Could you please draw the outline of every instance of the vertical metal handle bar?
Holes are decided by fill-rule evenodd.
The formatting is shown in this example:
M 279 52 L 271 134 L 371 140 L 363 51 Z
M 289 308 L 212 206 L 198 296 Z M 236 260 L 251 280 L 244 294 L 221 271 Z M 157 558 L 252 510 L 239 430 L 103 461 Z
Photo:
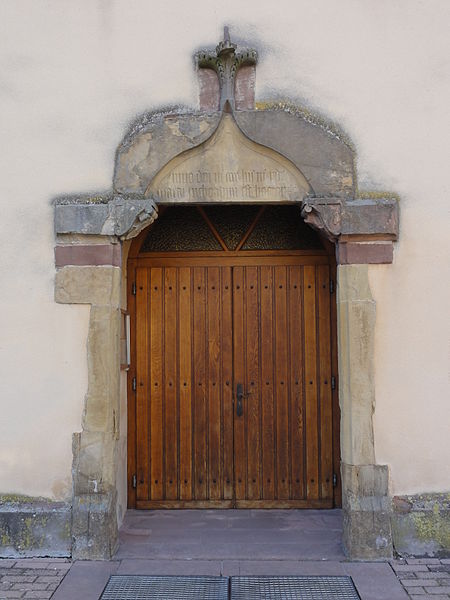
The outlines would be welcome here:
M 236 415 L 239 417 L 243 415 L 243 401 L 244 397 L 243 384 L 239 383 L 237 384 L 236 393 Z

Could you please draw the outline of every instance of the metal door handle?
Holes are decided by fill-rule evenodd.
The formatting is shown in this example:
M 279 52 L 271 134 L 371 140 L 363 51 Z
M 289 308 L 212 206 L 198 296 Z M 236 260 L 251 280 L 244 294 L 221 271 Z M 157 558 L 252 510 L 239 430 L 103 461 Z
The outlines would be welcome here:
M 239 417 L 243 415 L 243 400 L 245 395 L 244 392 L 243 388 L 243 384 L 239 383 L 237 384 L 236 393 L 236 401 L 237 399 L 236 408 L 236 415 Z

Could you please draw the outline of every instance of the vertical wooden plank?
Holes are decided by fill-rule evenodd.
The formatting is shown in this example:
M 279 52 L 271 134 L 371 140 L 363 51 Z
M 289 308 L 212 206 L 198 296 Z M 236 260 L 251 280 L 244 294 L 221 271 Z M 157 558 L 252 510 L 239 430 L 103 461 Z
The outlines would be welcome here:
M 261 390 L 262 412 L 262 487 L 264 500 L 275 500 L 275 462 L 276 458 L 275 445 L 276 417 L 274 410 L 274 362 L 273 297 L 273 266 L 262 266 L 260 280 L 260 300 L 261 322 L 260 328 L 261 344 Z
M 289 316 L 290 338 L 290 420 L 291 442 L 291 494 L 293 500 L 304 499 L 304 441 L 303 418 L 303 363 L 302 348 L 303 342 L 302 317 L 302 275 L 300 266 L 290 266 L 289 271 Z
M 148 500 L 149 496 L 150 435 L 149 426 L 150 419 L 149 400 L 149 366 L 151 359 L 148 352 L 148 327 L 149 323 L 148 318 L 149 307 L 148 302 L 148 269 L 138 268 L 136 272 L 136 312 L 137 316 L 136 339 L 137 360 L 136 367 L 136 379 L 137 383 L 136 396 L 136 419 L 138 424 L 136 433 L 137 447 L 137 485 L 136 496 L 138 500 Z
M 192 368 L 192 357 L 191 346 L 192 342 L 191 297 L 191 268 L 182 266 L 179 270 L 178 305 L 179 339 L 179 445 L 180 500 L 192 500 L 192 494 L 192 406 L 192 382 L 191 378 Z
M 196 500 L 207 500 L 207 456 L 207 387 L 206 356 L 207 349 L 206 342 L 206 268 L 196 266 L 193 270 L 193 377 L 194 419 L 194 496 Z
M 221 388 L 220 349 L 220 273 L 218 267 L 209 267 L 207 271 L 207 331 L 208 349 L 207 353 L 208 369 L 208 393 L 207 397 L 208 409 L 208 497 L 213 500 L 219 500 L 221 496 L 221 480 L 222 476 L 221 453 L 221 419 L 220 392 Z
M 234 267 L 233 272 L 233 323 L 234 335 L 233 344 L 234 366 L 234 384 L 233 388 L 234 398 L 234 461 L 235 495 L 236 501 L 247 499 L 246 487 L 247 477 L 246 428 L 245 430 L 245 400 L 243 401 L 244 409 L 242 416 L 237 416 L 237 401 L 236 392 L 238 383 L 245 387 L 246 372 L 245 355 L 245 346 L 246 342 L 245 329 L 245 307 L 244 296 L 245 276 L 243 267 Z
M 136 364 L 137 366 L 136 343 L 136 334 L 137 330 L 136 325 L 137 318 L 136 309 L 136 297 L 133 293 L 133 284 L 136 284 L 136 268 L 133 260 L 129 260 L 127 276 L 127 305 L 130 315 L 130 326 L 131 338 L 130 342 L 131 358 L 131 363 L 127 378 L 127 431 L 128 435 L 127 448 L 127 487 L 128 495 L 127 508 L 136 509 L 136 489 L 133 485 L 133 475 L 137 475 L 137 415 L 136 410 L 137 398 L 137 394 L 133 387 L 133 378 L 137 377 Z
M 245 267 L 245 291 L 246 317 L 245 321 L 246 339 L 246 375 L 244 389 L 246 396 L 244 400 L 244 415 L 246 420 L 247 488 L 247 500 L 259 500 L 261 496 L 260 489 L 261 438 L 260 403 L 259 356 L 259 337 L 260 329 L 259 325 L 258 280 L 258 267 Z
M 275 349 L 275 382 L 277 426 L 277 499 L 289 499 L 290 495 L 289 442 L 289 417 L 288 394 L 289 387 L 288 356 L 287 291 L 287 268 L 283 266 L 274 267 L 274 294 L 275 298 L 274 309 Z
M 232 300 L 233 292 L 232 269 L 224 266 L 221 270 L 221 324 L 222 328 L 221 333 L 222 388 L 222 432 L 223 448 L 222 452 L 223 460 L 223 499 L 232 501 L 234 492 L 234 453 L 233 440 L 234 436 L 233 429 L 234 420 L 233 409 L 233 327 Z
M 318 307 L 318 324 L 319 328 L 318 335 L 319 347 L 320 409 L 320 498 L 332 501 L 333 493 L 332 481 L 333 473 L 332 428 L 332 401 L 331 378 L 331 355 L 330 340 L 331 336 L 330 325 L 330 293 L 329 288 L 330 274 L 328 265 L 321 265 L 317 267 Z
M 305 335 L 304 339 L 305 349 L 305 391 L 306 413 L 306 454 L 307 486 L 307 499 L 319 499 L 319 444 L 318 429 L 317 364 L 316 316 L 316 283 L 314 266 L 304 266 L 304 325 Z
M 160 500 L 164 498 L 163 465 L 163 434 L 164 430 L 163 419 L 163 268 L 151 268 L 150 273 L 150 308 L 149 312 L 150 332 L 150 378 L 149 387 L 151 419 L 150 435 L 151 439 L 150 454 L 151 458 L 150 469 L 151 474 L 150 495 L 152 500 Z
M 174 500 L 178 499 L 178 430 L 177 389 L 178 385 L 177 368 L 177 270 L 173 267 L 166 267 L 164 271 L 164 313 L 163 324 L 164 346 L 164 437 L 165 499 Z
M 335 378 L 335 388 L 332 392 L 333 431 L 333 472 L 337 477 L 337 484 L 333 490 L 334 499 L 333 506 L 342 507 L 342 484 L 340 474 L 340 417 L 339 394 L 338 367 L 337 330 L 337 315 L 336 292 L 334 291 L 330 299 L 331 304 L 330 308 L 331 330 L 331 362 L 332 374 Z M 330 263 L 330 276 L 334 283 L 334 288 L 336 291 L 336 265 L 334 261 Z

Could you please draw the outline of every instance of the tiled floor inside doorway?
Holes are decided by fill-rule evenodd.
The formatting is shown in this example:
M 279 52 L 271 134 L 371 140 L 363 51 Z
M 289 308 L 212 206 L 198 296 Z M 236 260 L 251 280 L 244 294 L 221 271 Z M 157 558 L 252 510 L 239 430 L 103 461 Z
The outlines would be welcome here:
M 341 511 L 297 510 L 202 510 L 128 511 L 120 532 L 120 544 L 117 559 L 153 558 L 168 560 L 244 561 L 251 560 L 337 560 L 344 559 L 341 542 L 342 534 L 342 520 Z

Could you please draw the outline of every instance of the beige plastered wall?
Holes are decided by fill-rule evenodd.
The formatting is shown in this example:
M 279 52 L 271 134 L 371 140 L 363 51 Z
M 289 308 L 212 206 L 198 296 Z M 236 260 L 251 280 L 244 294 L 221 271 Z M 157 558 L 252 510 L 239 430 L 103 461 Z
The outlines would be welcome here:
M 198 93 L 191 56 L 195 48 L 215 46 L 226 23 L 235 39 L 244 40 L 261 51 L 257 77 L 257 100 L 291 100 L 332 118 L 344 128 L 356 145 L 361 188 L 395 190 L 401 197 L 401 230 L 392 265 L 368 267 L 372 293 L 377 304 L 375 364 L 376 404 L 374 418 L 376 461 L 390 466 L 393 494 L 450 490 L 449 449 L 449 251 L 448 107 L 450 100 L 449 66 L 450 42 L 447 27 L 450 15 L 448 0 L 343 0 L 239 1 L 197 0 L 188 4 L 172 0 L 150 3 L 146 0 L 3 0 L 0 24 L 0 106 L 2 139 L 0 184 L 2 248 L 0 259 L 0 387 L 0 492 L 60 499 L 71 497 L 72 432 L 79 431 L 87 386 L 86 344 L 90 306 L 56 304 L 54 300 L 53 215 L 52 198 L 65 193 L 94 192 L 111 188 L 115 151 L 133 118 L 146 110 L 179 103 L 196 107 Z M 125 469 L 119 471 L 121 507 L 124 503 Z M 121 449 L 126 451 L 125 422 L 121 422 Z

